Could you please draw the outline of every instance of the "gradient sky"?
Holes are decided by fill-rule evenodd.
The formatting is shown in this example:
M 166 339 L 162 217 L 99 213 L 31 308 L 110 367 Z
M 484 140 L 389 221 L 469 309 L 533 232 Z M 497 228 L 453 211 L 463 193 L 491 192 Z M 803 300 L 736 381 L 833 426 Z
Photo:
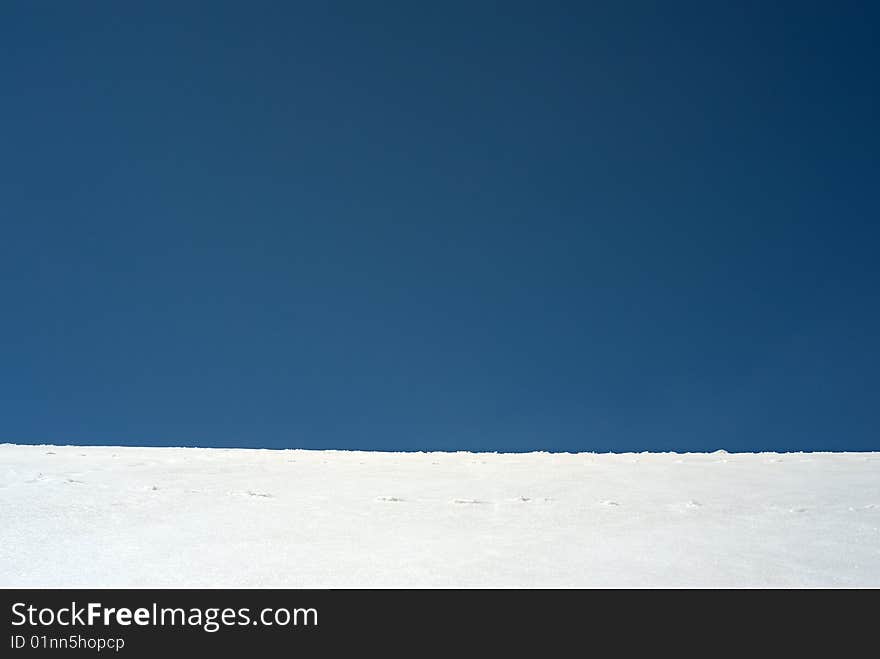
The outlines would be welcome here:
M 880 450 L 880 284 L 877 3 L 655 2 L 485 3 L 87 2 L 2 2 L 0 21 L 0 442 L 441 450 Z

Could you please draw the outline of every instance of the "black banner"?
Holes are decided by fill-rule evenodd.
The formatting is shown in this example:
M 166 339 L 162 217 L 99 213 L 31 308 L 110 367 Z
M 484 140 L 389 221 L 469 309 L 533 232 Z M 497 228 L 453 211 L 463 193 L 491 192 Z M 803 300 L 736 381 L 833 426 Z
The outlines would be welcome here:
M 829 647 L 843 649 L 872 628 L 874 607 L 851 591 L 732 591 L 418 590 L 76 590 L 1 590 L 6 631 L 1 657 L 65 656 L 71 653 L 104 656 L 157 656 L 161 653 L 222 653 L 223 657 L 255 652 L 260 656 L 291 656 L 302 651 L 336 652 L 356 650 L 388 651 L 416 656 L 438 650 L 458 653 L 471 649 L 474 643 L 500 650 L 582 648 L 587 655 L 611 643 L 616 651 L 754 648 L 753 643 L 789 649 L 806 641 L 812 649 L 835 629 L 846 629 Z

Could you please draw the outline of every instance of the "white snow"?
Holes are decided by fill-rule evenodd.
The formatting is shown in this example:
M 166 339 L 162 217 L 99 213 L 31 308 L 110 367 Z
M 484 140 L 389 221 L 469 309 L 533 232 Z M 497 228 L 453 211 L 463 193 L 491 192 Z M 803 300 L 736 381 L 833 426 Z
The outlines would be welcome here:
M 696 454 L 562 454 L 386 453 L 334 451 L 28 446 L 0 444 L 0 587 L 186 587 L 207 586 L 360 587 L 880 587 L 880 453 Z

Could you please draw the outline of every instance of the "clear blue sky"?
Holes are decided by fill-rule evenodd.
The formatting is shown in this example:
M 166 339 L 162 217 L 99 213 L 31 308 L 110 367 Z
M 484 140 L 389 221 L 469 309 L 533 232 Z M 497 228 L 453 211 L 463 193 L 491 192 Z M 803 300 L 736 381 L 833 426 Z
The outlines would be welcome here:
M 568 2 L 495 3 L 93 2 L 3 1 L 0 14 L 0 442 L 445 450 L 880 450 L 880 350 L 878 4 L 866 2 Z

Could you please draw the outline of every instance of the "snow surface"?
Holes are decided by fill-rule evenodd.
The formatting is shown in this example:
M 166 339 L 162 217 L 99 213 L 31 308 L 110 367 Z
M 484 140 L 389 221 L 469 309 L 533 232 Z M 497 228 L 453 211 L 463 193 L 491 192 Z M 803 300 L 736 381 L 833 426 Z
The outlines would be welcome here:
M 563 454 L 387 453 L 332 451 L 32 446 L 0 445 L 0 587 L 68 586 L 489 587 L 699 587 L 880 586 L 880 453 L 698 454 Z

